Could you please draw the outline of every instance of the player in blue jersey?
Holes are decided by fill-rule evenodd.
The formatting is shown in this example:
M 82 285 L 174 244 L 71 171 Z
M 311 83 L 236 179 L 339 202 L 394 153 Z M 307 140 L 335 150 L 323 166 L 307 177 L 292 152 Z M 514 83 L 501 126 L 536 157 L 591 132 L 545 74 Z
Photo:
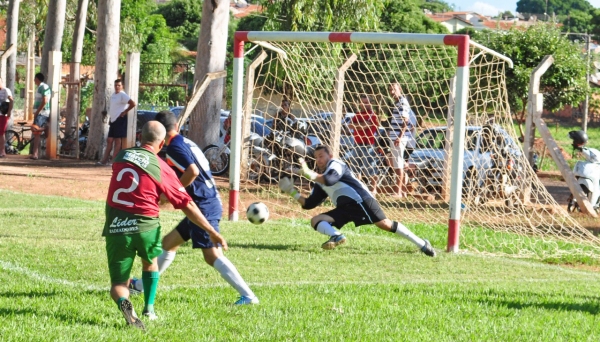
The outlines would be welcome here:
M 166 145 L 166 161 L 174 170 L 188 193 L 214 229 L 218 232 L 220 220 L 222 216 L 222 204 L 213 178 L 209 168 L 209 164 L 200 148 L 192 141 L 178 134 L 179 129 L 176 116 L 171 111 L 160 111 L 154 119 L 164 125 L 167 132 L 165 141 Z M 198 248 L 202 250 L 205 261 L 216 269 L 227 282 L 239 292 L 240 296 L 235 305 L 258 304 L 259 300 L 243 279 L 231 261 L 223 255 L 220 247 L 212 243 L 207 233 L 187 218 L 181 221 L 176 228 L 162 239 L 163 252 L 158 258 L 159 273 L 164 272 L 174 260 L 178 246 L 191 239 L 193 248 Z M 140 290 L 134 279 L 132 289 Z
M 333 158 L 330 148 L 324 145 L 320 145 L 315 148 L 315 158 L 318 172 L 312 171 L 302 159 L 302 169 L 296 169 L 292 171 L 316 183 L 308 197 L 301 196 L 289 178 L 282 178 L 279 183 L 280 189 L 290 195 L 301 204 L 303 209 L 311 209 L 318 207 L 328 196 L 336 208 L 315 216 L 311 220 L 311 226 L 317 231 L 331 238 L 322 245 L 323 249 L 330 250 L 346 242 L 346 238 L 339 230 L 349 222 L 353 222 L 357 226 L 368 224 L 374 224 L 380 229 L 400 235 L 417 245 L 424 254 L 431 257 L 435 257 L 435 252 L 429 241 L 417 236 L 401 223 L 388 219 L 377 201 L 369 191 L 365 184 L 359 181 L 344 162 Z

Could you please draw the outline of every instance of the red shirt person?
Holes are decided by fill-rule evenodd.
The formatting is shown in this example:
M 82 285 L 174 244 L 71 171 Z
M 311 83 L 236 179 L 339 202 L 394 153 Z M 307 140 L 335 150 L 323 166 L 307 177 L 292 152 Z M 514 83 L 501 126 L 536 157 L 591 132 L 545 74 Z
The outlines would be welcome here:
M 375 135 L 379 126 L 378 116 L 373 111 L 368 96 L 363 94 L 360 98 L 361 100 L 361 107 L 362 111 L 357 113 L 351 120 L 351 127 L 354 131 L 354 137 L 356 145 L 373 145 L 375 142 Z

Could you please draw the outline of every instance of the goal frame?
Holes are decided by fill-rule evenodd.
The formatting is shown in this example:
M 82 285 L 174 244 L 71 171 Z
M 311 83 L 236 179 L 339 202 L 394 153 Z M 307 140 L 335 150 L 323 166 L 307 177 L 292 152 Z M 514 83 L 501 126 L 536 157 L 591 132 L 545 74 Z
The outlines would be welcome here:
M 448 231 L 447 252 L 459 252 L 462 180 L 464 155 L 463 151 L 467 109 L 467 98 L 469 90 L 469 46 L 470 40 L 468 35 L 444 34 L 341 32 L 303 32 L 267 31 L 237 31 L 234 36 L 233 85 L 230 161 L 229 221 L 239 221 L 239 210 L 241 171 L 242 132 L 244 81 L 244 44 L 248 42 L 301 42 L 346 43 L 397 44 L 432 45 L 439 45 L 456 46 L 457 50 L 456 92 L 453 117 L 452 157 L 450 187 Z

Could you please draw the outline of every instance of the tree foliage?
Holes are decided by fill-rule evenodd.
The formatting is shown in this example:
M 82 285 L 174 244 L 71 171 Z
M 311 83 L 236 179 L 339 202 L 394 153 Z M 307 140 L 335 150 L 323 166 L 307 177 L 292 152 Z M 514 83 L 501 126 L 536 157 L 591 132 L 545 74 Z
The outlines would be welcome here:
M 440 0 L 419 0 L 421 9 L 426 9 L 432 12 L 433 13 L 441 13 L 453 11 L 453 7 L 444 1 Z
M 550 110 L 556 110 L 568 104 L 575 105 L 583 100 L 588 90 L 586 76 L 586 63 L 582 55 L 582 46 L 572 42 L 553 25 L 541 23 L 530 27 L 526 30 L 514 29 L 507 31 L 483 31 L 472 36 L 474 40 L 490 48 L 511 58 L 514 63 L 514 69 L 507 69 L 506 80 L 509 91 L 509 103 L 513 109 L 523 109 L 528 96 L 530 75 L 546 55 L 553 55 L 554 63 L 541 78 L 540 90 L 544 95 L 544 107 Z
M 405 1 L 390 1 L 385 4 L 384 10 L 380 17 L 380 27 L 382 31 L 395 32 L 428 33 L 447 33 L 447 29 L 441 24 L 431 19 L 423 14 L 421 1 L 411 0 Z M 440 3 L 436 1 L 435 3 Z
M 178 35 L 179 42 L 189 49 L 194 49 L 196 48 L 202 14 L 202 2 L 195 0 L 173 0 L 158 7 L 156 13 L 162 15 L 165 19 L 167 25 L 171 28 L 174 33 Z
M 519 13 L 529 13 L 540 14 L 547 13 L 550 17 L 553 13 L 560 16 L 561 15 L 568 15 L 572 11 L 582 11 L 588 13 L 593 10 L 593 6 L 586 0 L 546 0 L 523 0 L 518 0 L 516 11 Z M 547 4 L 547 11 L 546 8 L 546 2 Z
M 345 1 L 333 0 L 282 0 L 278 1 L 266 0 L 261 0 L 261 4 L 265 9 L 264 13 L 268 18 L 265 25 L 265 30 L 280 31 L 374 31 L 378 29 L 379 18 L 385 2 L 378 0 L 356 0 L 351 3 Z

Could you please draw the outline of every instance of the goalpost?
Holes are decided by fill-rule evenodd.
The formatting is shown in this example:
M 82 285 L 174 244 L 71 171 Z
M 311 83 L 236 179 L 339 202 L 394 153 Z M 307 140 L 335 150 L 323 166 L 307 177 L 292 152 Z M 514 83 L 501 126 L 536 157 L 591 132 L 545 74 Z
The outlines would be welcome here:
M 279 193 L 276 181 L 297 163 L 298 152 L 286 150 L 284 141 L 263 142 L 258 153 L 249 140 L 251 115 L 260 114 L 266 120 L 274 116 L 284 98 L 291 101 L 293 114 L 308 126 L 306 144 L 313 138 L 332 146 L 336 157 L 354 166 L 353 150 L 357 148 L 347 142 L 353 138 L 344 132 L 344 120 L 361 109 L 353 106 L 360 96 L 367 96 L 380 120 L 389 117 L 394 102 L 388 91 L 389 84 L 399 84 L 420 122 L 417 133 L 421 133 L 407 170 L 410 190 L 406 198 L 396 199 L 389 195 L 399 183 L 396 175 L 387 167 L 382 152 L 372 160 L 378 173 L 372 186 L 388 217 L 413 224 L 447 224 L 447 252 L 457 252 L 460 244 L 472 251 L 533 257 L 547 257 L 561 254 L 564 242 L 584 255 L 599 256 L 598 239 L 572 219 L 552 198 L 537 178 L 520 149 L 510 115 L 504 70 L 512 65 L 511 60 L 470 40 L 467 35 L 392 33 L 284 32 L 235 32 L 230 170 L 229 220 L 239 220 L 241 194 L 287 212 L 294 211 L 309 218 L 310 212 L 302 212 L 294 201 Z M 500 146 L 505 144 L 514 149 L 511 156 L 519 171 L 495 170 L 493 158 L 501 155 Z M 296 186 L 306 195 L 311 185 L 305 179 L 296 179 Z M 493 127 L 497 141 L 486 138 L 485 127 Z M 245 52 L 245 44 L 252 44 L 252 48 Z M 419 162 L 426 162 L 427 167 L 419 168 Z M 365 175 L 364 182 L 369 185 L 370 179 Z M 494 181 L 491 177 L 503 174 Z M 497 158 L 495 167 L 501 168 Z M 301 155 L 310 160 L 312 155 Z

